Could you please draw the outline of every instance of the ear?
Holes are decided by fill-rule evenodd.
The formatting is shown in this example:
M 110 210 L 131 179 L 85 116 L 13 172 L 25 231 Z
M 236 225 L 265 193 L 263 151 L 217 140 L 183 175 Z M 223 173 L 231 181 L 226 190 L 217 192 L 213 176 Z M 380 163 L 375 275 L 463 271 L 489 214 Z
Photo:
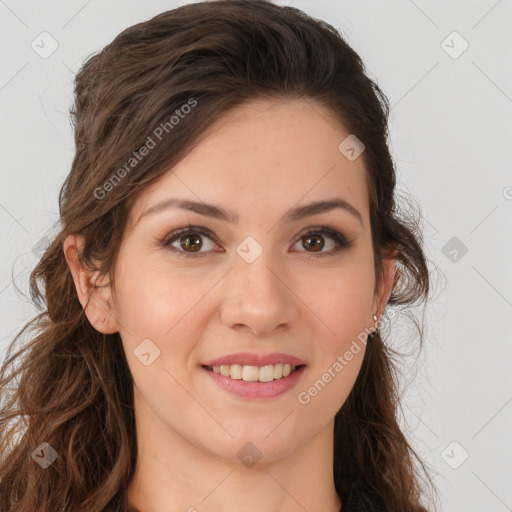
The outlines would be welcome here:
M 103 280 L 99 270 L 92 270 L 85 266 L 80 260 L 79 255 L 82 255 L 85 241 L 81 235 L 68 235 L 64 241 L 63 246 L 64 254 L 69 268 L 73 277 L 78 298 L 91 325 L 98 331 L 105 334 L 111 334 L 119 331 L 117 323 L 115 319 L 111 288 L 107 275 Z
M 383 273 L 378 287 L 378 291 L 374 300 L 371 324 L 377 323 L 373 319 L 373 314 L 377 314 L 378 320 L 380 323 L 383 311 L 390 298 L 393 289 L 395 278 L 395 267 L 397 251 L 396 248 L 385 250 L 382 261 L 383 265 Z

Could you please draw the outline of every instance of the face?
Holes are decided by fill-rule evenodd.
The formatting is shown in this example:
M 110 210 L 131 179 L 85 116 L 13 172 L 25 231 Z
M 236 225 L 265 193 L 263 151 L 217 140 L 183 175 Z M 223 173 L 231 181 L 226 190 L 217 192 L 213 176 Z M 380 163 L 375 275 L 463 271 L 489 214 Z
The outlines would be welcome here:
M 332 426 L 333 419 L 350 392 L 362 364 L 365 346 L 360 336 L 376 325 L 371 315 L 381 313 L 388 297 L 373 296 L 375 280 L 369 216 L 369 202 L 362 157 L 351 161 L 337 148 L 348 134 L 321 105 L 303 100 L 272 101 L 256 100 L 227 114 L 192 152 L 156 184 L 145 190 L 135 201 L 115 268 L 115 298 L 110 315 L 121 337 L 135 385 L 136 413 L 149 415 L 167 431 L 212 456 L 236 460 L 240 448 L 250 441 L 260 451 L 263 461 L 284 457 L 303 447 L 319 433 Z M 270 382 L 248 382 L 216 373 L 205 365 L 235 354 L 223 366 L 236 377 L 239 370 L 228 363 L 250 366 L 276 364 L 255 375 L 268 378 L 269 372 L 279 372 L 278 360 L 294 362 L 298 368 L 290 376 Z M 342 205 L 315 211 L 302 209 L 312 203 L 336 200 Z M 178 206 L 177 200 L 200 204 L 192 209 Z M 252 369 L 242 369 L 247 379 L 255 378 Z

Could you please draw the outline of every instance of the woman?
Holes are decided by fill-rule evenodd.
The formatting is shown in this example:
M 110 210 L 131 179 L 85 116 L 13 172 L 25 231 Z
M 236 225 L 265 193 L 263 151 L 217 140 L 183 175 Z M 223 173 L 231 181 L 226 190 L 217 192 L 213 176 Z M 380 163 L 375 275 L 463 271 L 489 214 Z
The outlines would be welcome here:
M 379 332 L 393 314 L 392 306 L 409 304 L 428 297 L 429 272 L 415 223 L 398 217 L 395 201 L 395 171 L 387 144 L 388 100 L 366 73 L 360 59 L 334 28 L 295 9 L 260 0 L 191 3 L 124 30 L 111 44 L 87 60 L 76 77 L 73 116 L 77 151 L 60 195 L 61 229 L 31 275 L 31 292 L 42 310 L 30 344 L 12 356 L 10 350 L 2 369 L 2 395 L 20 381 L 1 409 L 0 505 L 3 512 L 212 510 L 424 512 L 417 461 L 426 470 L 397 423 L 397 395 L 392 352 Z M 24 361 L 8 375 L 9 364 Z

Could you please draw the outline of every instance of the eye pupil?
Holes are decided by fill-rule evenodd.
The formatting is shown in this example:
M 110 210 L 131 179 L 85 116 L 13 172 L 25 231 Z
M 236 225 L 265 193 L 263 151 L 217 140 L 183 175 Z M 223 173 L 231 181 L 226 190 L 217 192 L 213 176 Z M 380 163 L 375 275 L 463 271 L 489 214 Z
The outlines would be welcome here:
M 180 238 L 180 244 L 181 246 L 184 250 L 192 248 L 192 252 L 196 252 L 200 250 L 202 245 L 202 242 L 200 236 L 192 234 L 187 234 L 189 235 L 185 235 Z M 195 242 L 190 243 L 191 238 L 196 238 Z M 185 241 L 187 242 L 183 242 L 183 239 L 187 240 Z
M 316 240 L 320 242 L 318 243 L 312 243 L 314 252 L 315 251 L 316 253 L 318 249 L 319 250 L 323 249 L 324 245 L 323 237 L 316 235 L 314 236 L 308 236 L 306 239 L 306 244 L 303 244 L 305 248 L 309 248 L 305 245 L 311 243 L 311 240 L 318 239 Z

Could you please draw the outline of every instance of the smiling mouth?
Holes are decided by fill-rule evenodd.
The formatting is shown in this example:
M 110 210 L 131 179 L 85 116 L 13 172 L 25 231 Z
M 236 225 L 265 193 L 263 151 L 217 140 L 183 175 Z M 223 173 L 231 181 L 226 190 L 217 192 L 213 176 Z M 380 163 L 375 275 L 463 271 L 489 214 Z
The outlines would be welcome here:
M 234 380 L 242 380 L 248 382 L 269 382 L 286 378 L 291 374 L 306 365 L 274 364 L 262 366 L 239 365 L 235 365 L 207 366 L 203 366 L 203 368 Z

